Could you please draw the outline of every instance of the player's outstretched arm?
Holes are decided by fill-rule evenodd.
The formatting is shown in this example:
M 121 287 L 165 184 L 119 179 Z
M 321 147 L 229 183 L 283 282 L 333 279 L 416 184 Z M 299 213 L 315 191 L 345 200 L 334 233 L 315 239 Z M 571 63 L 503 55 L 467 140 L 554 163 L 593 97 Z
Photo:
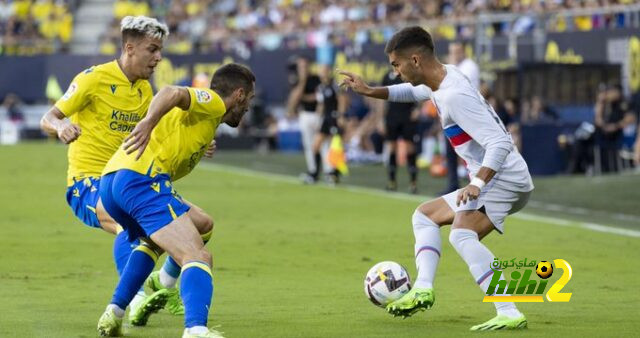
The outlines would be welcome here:
M 350 72 L 341 70 L 338 70 L 338 74 L 344 76 L 342 81 L 339 86 L 342 88 L 347 90 L 350 89 L 359 94 L 362 95 L 379 99 L 386 100 L 389 98 L 389 90 L 385 87 L 372 87 L 366 84 L 360 76 Z
M 146 116 L 139 122 L 131 133 L 125 139 L 124 144 L 124 148 L 127 154 L 131 154 L 138 149 L 138 154 L 135 160 L 139 159 L 144 152 L 150 140 L 152 131 L 163 116 L 176 106 L 184 110 L 188 110 L 190 105 L 190 96 L 188 91 L 185 87 L 169 86 L 162 89 L 156 94 L 151 102 Z
M 59 109 L 54 106 L 48 112 L 44 114 L 40 121 L 40 126 L 43 131 L 50 135 L 57 135 L 60 140 L 66 144 L 68 144 L 76 140 L 81 134 L 81 128 L 77 125 L 71 123 Z
M 340 85 L 342 88 L 351 89 L 355 92 L 362 95 L 394 102 L 419 102 L 431 99 L 432 92 L 431 89 L 424 85 L 413 86 L 411 83 L 405 83 L 383 87 L 372 87 L 366 84 L 360 76 L 346 71 L 339 71 L 339 74 L 345 77 Z

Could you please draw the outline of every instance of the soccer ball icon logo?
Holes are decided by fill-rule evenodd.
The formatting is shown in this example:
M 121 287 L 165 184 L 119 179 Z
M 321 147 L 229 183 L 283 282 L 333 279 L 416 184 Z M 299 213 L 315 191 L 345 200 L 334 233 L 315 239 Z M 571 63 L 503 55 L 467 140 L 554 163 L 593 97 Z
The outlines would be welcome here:
M 537 264 L 536 268 L 536 272 L 539 277 L 543 279 L 547 279 L 551 276 L 553 272 L 553 268 L 551 263 L 547 261 L 541 261 Z

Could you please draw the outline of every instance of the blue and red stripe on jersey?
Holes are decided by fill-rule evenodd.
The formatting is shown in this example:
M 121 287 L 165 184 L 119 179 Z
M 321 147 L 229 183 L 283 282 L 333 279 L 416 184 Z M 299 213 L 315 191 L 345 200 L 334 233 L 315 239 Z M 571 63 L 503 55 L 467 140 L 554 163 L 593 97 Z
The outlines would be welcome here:
M 453 125 L 443 130 L 445 134 L 453 146 L 458 146 L 464 144 L 472 139 L 464 130 L 457 125 Z

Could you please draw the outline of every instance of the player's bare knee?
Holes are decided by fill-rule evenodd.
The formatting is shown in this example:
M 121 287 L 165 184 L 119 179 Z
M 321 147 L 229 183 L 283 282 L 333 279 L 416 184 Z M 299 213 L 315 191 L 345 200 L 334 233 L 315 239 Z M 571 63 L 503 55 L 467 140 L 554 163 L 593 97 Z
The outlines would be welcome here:
M 212 231 L 214 226 L 214 222 L 212 218 L 212 217 L 205 213 L 203 216 L 203 222 L 202 226 L 199 230 L 200 235 L 201 234 L 206 234 Z
M 211 232 L 213 228 L 214 223 L 212 217 L 205 212 L 201 209 L 197 207 L 193 206 L 189 213 L 189 216 L 195 226 L 200 234 L 205 234 Z
M 439 227 L 439 225 L 426 215 L 418 208 L 414 211 L 414 212 L 412 216 L 412 221 L 413 227 L 414 229 L 418 229 L 427 227 L 431 226 L 435 227 Z
M 212 231 L 214 222 L 213 221 L 212 217 L 207 214 L 203 212 L 203 213 L 200 214 L 193 220 L 196 227 L 200 235 L 205 234 L 206 234 Z
M 416 211 L 417 212 L 422 214 L 431 220 L 440 227 L 451 224 L 455 215 L 451 209 L 445 203 L 444 205 L 438 200 L 433 201 L 427 202 L 422 204 L 414 211 L 414 216 Z

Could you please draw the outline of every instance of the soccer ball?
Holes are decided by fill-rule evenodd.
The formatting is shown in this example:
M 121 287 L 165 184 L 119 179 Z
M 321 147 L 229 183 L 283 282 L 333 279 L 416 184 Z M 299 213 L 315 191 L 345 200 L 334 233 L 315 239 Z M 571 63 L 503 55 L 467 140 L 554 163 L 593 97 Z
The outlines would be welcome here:
M 383 261 L 373 266 L 367 273 L 364 282 L 364 291 L 368 299 L 374 304 L 381 307 L 386 307 L 386 305 L 400 298 L 411 289 L 411 283 L 410 278 L 405 268 L 396 262 L 388 261 Z
M 553 268 L 551 263 L 547 261 L 540 261 L 536 266 L 536 272 L 539 277 L 543 279 L 547 279 L 551 276 L 553 272 Z

